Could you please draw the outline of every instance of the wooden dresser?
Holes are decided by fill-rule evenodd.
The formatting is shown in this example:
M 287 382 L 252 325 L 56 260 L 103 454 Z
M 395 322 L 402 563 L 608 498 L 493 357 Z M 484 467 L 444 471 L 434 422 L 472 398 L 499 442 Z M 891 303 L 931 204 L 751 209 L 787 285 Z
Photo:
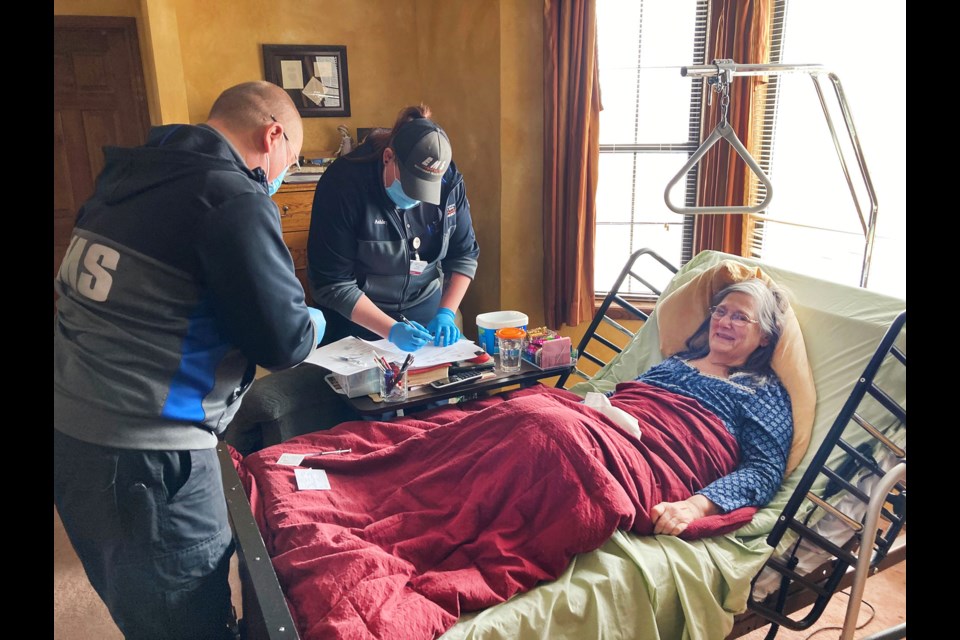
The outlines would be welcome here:
M 307 303 L 312 304 L 307 273 L 307 246 L 313 199 L 316 183 L 285 184 L 272 196 L 279 210 L 284 240 L 289 249 L 295 265 L 296 274 L 304 289 Z

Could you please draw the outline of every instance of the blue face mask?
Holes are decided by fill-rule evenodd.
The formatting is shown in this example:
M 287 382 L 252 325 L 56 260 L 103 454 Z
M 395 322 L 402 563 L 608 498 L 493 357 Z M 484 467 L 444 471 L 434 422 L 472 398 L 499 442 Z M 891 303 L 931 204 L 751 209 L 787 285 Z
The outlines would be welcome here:
M 286 173 L 288 169 L 284 169 L 278 176 L 276 179 L 267 185 L 267 191 L 269 196 L 275 195 L 281 186 Z
M 280 188 L 284 178 L 289 169 L 288 165 L 274 180 L 267 185 L 267 192 L 269 196 L 273 196 Z M 270 165 L 270 155 L 266 154 L 266 161 L 267 169 L 265 175 L 269 175 Z M 286 140 L 286 134 L 284 134 L 285 149 L 287 144 Z M 297 165 L 299 169 L 299 163 Z
M 420 204 L 420 201 L 409 198 L 403 191 L 399 180 L 395 179 L 393 183 L 388 187 L 386 189 L 387 193 L 390 198 L 398 208 L 405 210 L 409 209 Z

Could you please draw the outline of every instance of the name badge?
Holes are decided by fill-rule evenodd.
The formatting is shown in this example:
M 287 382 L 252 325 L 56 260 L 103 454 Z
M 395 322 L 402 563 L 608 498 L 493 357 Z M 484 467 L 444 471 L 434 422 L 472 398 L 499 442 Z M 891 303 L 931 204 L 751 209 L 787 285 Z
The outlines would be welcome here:
M 427 261 L 419 260 L 410 260 L 410 275 L 421 275 L 428 265 Z

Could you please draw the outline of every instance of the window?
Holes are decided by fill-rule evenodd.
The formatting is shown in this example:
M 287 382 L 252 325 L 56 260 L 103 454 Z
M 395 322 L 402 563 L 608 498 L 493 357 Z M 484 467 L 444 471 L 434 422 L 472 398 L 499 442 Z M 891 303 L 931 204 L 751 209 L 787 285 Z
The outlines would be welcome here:
M 709 8 L 708 0 L 646 0 L 634 3 L 597 0 L 601 102 L 595 288 L 600 293 L 609 288 L 629 254 L 647 246 L 678 266 L 691 259 L 693 218 L 672 213 L 663 202 L 663 189 L 700 143 L 700 110 L 703 82 L 680 77 L 681 65 L 708 63 L 704 50 Z M 775 0 L 771 63 L 819 64 L 838 75 L 847 100 L 877 200 L 877 226 L 867 283 L 868 289 L 906 298 L 905 160 L 906 150 L 905 3 L 876 3 L 866 0 L 789 2 Z M 783 268 L 853 286 L 860 285 L 866 241 L 858 210 L 868 219 L 871 205 L 830 82 L 821 85 L 851 177 L 849 187 L 810 75 L 797 73 L 770 77 L 762 123 L 762 144 L 756 156 L 773 183 L 774 195 L 769 210 L 748 220 L 745 249 L 750 255 Z M 696 168 L 682 182 L 686 206 L 695 206 Z M 628 291 L 642 296 L 650 292 L 642 284 L 631 282 Z M 756 185 L 750 204 L 760 202 L 765 195 Z
M 691 258 L 693 229 L 691 216 L 680 216 L 666 208 L 663 197 L 665 187 L 699 145 L 702 81 L 681 77 L 680 68 L 685 65 L 704 64 L 705 40 L 708 21 L 708 0 L 647 0 L 627 3 L 610 0 L 597 0 L 598 46 L 601 97 L 599 178 L 597 192 L 597 218 L 595 291 L 607 292 L 631 253 L 642 248 L 651 248 L 677 267 Z M 686 177 L 685 206 L 694 206 L 696 171 L 692 169 Z M 631 278 L 622 291 L 643 296 L 653 292 Z
M 775 28 L 775 55 L 785 64 L 820 64 L 839 76 L 877 199 L 877 228 L 867 283 L 869 289 L 902 298 L 906 297 L 905 205 L 906 105 L 905 3 L 877 3 L 864 0 L 833 1 L 809 0 L 789 3 L 781 0 L 777 18 L 783 22 L 782 30 Z M 761 162 L 773 185 L 774 197 L 766 213 L 759 217 L 751 239 L 751 254 L 779 267 L 852 286 L 860 286 L 866 238 L 813 83 L 807 74 L 786 74 L 778 77 L 764 124 L 767 142 Z M 847 161 L 854 190 L 865 218 L 870 214 L 869 200 L 830 82 L 824 82 L 825 98 Z

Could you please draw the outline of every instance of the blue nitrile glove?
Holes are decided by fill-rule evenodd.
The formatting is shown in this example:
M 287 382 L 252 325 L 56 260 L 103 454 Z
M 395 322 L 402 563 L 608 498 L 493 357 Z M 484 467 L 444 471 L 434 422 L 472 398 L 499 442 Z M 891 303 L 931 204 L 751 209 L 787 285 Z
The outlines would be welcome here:
M 388 336 L 388 340 L 404 351 L 409 352 L 415 351 L 422 347 L 431 340 L 431 336 L 423 326 L 411 320 L 409 325 L 403 322 L 397 322 L 392 326 Z
M 309 315 L 316 329 L 316 339 L 317 345 L 319 345 L 324 335 L 326 324 L 325 318 L 321 310 L 308 306 Z
M 427 330 L 435 336 L 434 346 L 448 346 L 456 343 L 459 339 L 461 334 L 459 329 L 455 323 L 455 313 L 448 308 L 440 307 L 436 315 L 427 326 Z

